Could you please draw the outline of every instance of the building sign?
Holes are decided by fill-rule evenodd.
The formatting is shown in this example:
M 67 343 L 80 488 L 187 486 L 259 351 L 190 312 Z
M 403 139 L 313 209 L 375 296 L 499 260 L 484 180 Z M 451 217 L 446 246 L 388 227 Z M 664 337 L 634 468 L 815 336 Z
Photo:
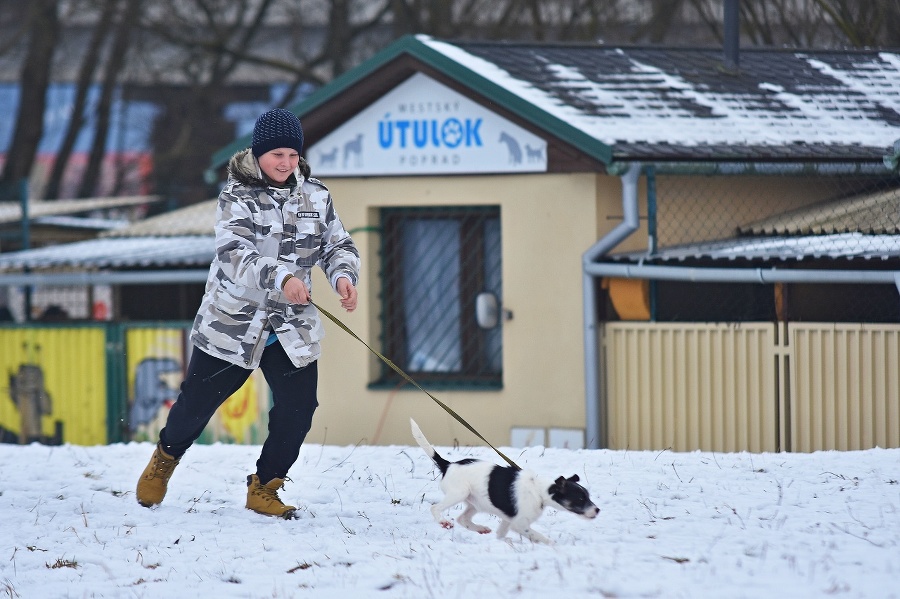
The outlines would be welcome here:
M 315 176 L 351 176 L 484 173 L 544 172 L 547 168 L 546 141 L 488 110 L 484 107 L 425 75 L 417 73 L 308 149 L 306 155 Z

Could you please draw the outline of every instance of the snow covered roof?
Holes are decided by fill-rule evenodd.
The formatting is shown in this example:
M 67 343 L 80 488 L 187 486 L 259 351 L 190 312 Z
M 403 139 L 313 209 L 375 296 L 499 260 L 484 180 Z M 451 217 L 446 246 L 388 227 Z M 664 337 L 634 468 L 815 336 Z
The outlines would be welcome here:
M 29 199 L 28 207 L 29 219 L 36 219 L 40 217 L 77 214 L 90 212 L 98 210 L 154 203 L 160 200 L 161 196 L 124 196 L 122 197 L 110 197 L 75 199 L 46 200 Z M 22 207 L 20 202 L 10 202 L 0 202 L 0 224 L 20 222 L 22 218 Z
M 589 44 L 447 41 L 421 35 L 402 38 L 363 64 L 341 76 L 291 108 L 302 119 L 309 115 L 308 146 L 417 71 L 438 77 L 495 110 L 517 118 L 536 132 L 562 141 L 589 158 L 608 164 L 619 160 L 746 162 L 782 161 L 879 163 L 900 134 L 900 50 L 826 50 L 742 49 L 738 71 L 726 69 L 720 48 L 617 47 Z M 220 169 L 234 152 L 250 145 L 246 135 L 214 154 L 211 169 Z
M 217 203 L 217 199 L 212 199 L 193 204 L 186 207 L 168 212 L 136 222 L 126 227 L 119 228 L 105 232 L 100 236 L 107 237 L 141 237 L 192 236 L 196 235 L 203 236 L 213 236 Z
M 743 237 L 713 241 L 701 242 L 662 248 L 651 254 L 644 252 L 632 252 L 608 255 L 605 259 L 615 262 L 669 263 L 700 259 L 722 261 L 746 260 L 755 261 L 761 260 L 769 262 L 828 258 L 833 259 L 873 259 L 882 260 L 900 258 L 900 235 L 871 235 L 855 232 L 824 235 Z
M 581 46 L 438 41 L 421 36 L 420 41 L 462 66 L 525 99 L 529 103 L 612 147 L 615 157 L 623 159 L 734 158 L 775 159 L 879 158 L 900 134 L 900 53 L 892 51 L 742 50 L 738 72 L 725 70 L 720 49 Z
M 142 220 L 129 225 L 101 233 L 101 238 L 14 252 L 0 253 L 0 272 L 18 271 L 27 268 L 34 270 L 56 270 L 70 268 L 89 270 L 146 267 L 162 268 L 207 267 L 213 258 L 215 249 L 214 227 L 216 200 L 208 200 Z
M 822 202 L 776 215 L 737 227 L 738 236 L 728 239 L 695 242 L 660 248 L 653 252 L 626 252 L 610 255 L 605 258 L 615 262 L 665 263 L 692 260 L 732 261 L 737 259 L 768 262 L 827 258 L 832 259 L 889 259 L 900 258 L 900 194 L 896 188 L 832 201 Z
M 212 234 L 205 236 L 161 236 L 96 239 L 7 253 L 0 253 L 0 272 L 18 271 L 27 268 L 34 270 L 57 270 L 71 268 L 82 270 L 151 267 L 207 267 L 215 254 L 215 238 Z

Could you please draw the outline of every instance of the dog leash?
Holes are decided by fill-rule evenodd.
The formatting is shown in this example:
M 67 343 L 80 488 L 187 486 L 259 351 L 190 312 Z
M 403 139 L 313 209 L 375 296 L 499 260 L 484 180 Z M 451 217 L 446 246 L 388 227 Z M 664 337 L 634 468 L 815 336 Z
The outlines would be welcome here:
M 372 347 L 356 334 L 339 319 L 310 299 L 310 304 L 316 308 L 339 327 L 361 343 L 371 352 L 402 377 L 424 393 L 467 429 L 483 441 L 490 447 L 511 466 L 517 470 L 522 470 L 516 463 L 493 445 L 463 418 L 459 414 L 420 385 L 411 377 L 389 359 Z

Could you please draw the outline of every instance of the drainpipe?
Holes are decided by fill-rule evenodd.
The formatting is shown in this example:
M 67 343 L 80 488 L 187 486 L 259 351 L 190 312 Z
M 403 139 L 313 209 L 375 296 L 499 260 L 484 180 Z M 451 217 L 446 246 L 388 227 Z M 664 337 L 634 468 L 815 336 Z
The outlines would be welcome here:
M 597 317 L 594 278 L 588 271 L 591 264 L 611 250 L 639 228 L 637 185 L 641 170 L 641 163 L 632 163 L 621 177 L 622 183 L 622 193 L 623 221 L 586 251 L 582 256 L 583 268 L 583 301 L 586 419 L 586 436 L 587 446 L 592 449 L 598 449 L 607 445 L 605 429 L 601 424 L 602 414 L 599 389 L 599 346 L 597 334 Z

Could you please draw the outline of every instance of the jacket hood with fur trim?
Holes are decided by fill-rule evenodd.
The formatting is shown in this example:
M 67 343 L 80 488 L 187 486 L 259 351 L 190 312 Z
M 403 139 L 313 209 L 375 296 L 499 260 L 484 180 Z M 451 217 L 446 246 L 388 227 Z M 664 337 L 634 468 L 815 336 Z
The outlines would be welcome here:
M 264 179 L 256 159 L 253 155 L 251 149 L 247 148 L 236 153 L 230 158 L 227 169 L 228 175 L 240 183 L 249 186 L 260 186 L 265 187 L 270 184 Z M 299 160 L 298 168 L 304 179 L 309 179 L 311 175 L 311 169 L 307 161 L 301 156 Z

